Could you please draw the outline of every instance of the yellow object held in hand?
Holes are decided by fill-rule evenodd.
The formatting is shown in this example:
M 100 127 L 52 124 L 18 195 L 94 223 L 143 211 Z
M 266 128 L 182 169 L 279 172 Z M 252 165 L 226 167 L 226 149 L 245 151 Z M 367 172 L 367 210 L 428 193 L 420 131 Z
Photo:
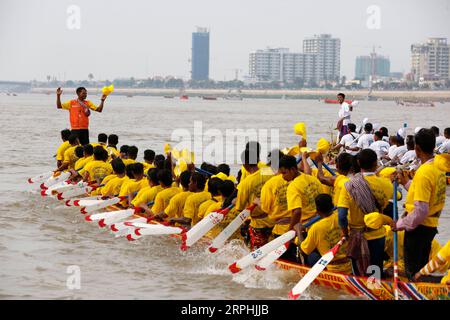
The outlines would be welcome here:
M 104 86 L 102 89 L 102 93 L 107 96 L 114 91 L 114 85 L 112 84 L 109 86 Z
M 171 147 L 170 144 L 166 143 L 164 146 L 164 153 L 167 154 L 171 151 Z
M 306 140 L 306 127 L 304 123 L 302 122 L 295 124 L 293 128 L 294 128 L 294 130 L 295 134 L 300 135 Z
M 329 151 L 330 147 L 330 143 L 325 139 L 321 137 L 317 143 L 317 151 L 322 154 L 326 154 Z
M 379 176 L 386 178 L 390 178 L 390 176 L 396 172 L 396 168 L 392 167 L 387 167 L 383 169 L 379 172 Z
M 444 153 L 442 154 L 436 155 L 434 159 L 434 165 L 440 170 L 446 172 L 450 172 L 450 154 L 446 153 Z

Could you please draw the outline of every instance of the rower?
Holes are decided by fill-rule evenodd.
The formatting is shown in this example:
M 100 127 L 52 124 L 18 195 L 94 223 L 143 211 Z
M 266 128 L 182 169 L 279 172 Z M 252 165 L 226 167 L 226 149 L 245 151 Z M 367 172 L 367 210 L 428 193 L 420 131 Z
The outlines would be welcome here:
M 73 169 L 75 164 L 78 159 L 75 153 L 75 150 L 78 145 L 79 147 L 79 143 L 78 136 L 73 133 L 68 137 L 68 141 L 70 145 L 70 147 L 65 150 L 62 163 L 54 172 L 63 171 L 67 169 Z
M 348 128 L 349 132 L 341 138 L 339 143 L 330 150 L 338 150 L 338 152 L 342 146 L 344 148 L 342 152 L 346 152 L 352 155 L 356 155 L 358 151 L 354 151 L 350 150 L 350 148 L 354 148 L 357 146 L 357 142 L 359 135 L 356 131 L 356 125 L 352 123 L 348 123 Z
M 445 141 L 443 141 L 441 145 L 438 149 L 437 153 L 441 154 L 444 153 L 450 153 L 450 126 L 449 128 L 445 128 L 444 133 Z
M 338 214 L 335 210 L 331 196 L 327 194 L 319 194 L 315 199 L 315 205 L 317 209 L 317 213 L 321 218 L 321 220 L 312 225 L 309 229 L 306 238 L 301 242 L 300 247 L 302 254 L 306 255 L 306 264 L 311 267 L 315 265 L 317 261 L 331 249 L 342 237 L 338 220 Z M 332 272 L 338 272 L 346 274 L 352 274 L 352 268 L 351 261 L 346 255 L 347 244 L 345 242 L 339 250 L 332 261 L 325 267 Z
M 199 221 L 205 217 L 205 216 L 211 212 L 212 211 L 207 211 L 210 206 L 214 204 L 222 202 L 222 198 L 219 190 L 223 182 L 224 181 L 220 178 L 216 176 L 212 176 L 209 180 L 208 178 L 207 187 L 207 191 L 211 194 L 211 198 L 205 201 L 199 206 L 198 213 L 198 221 Z
M 86 164 L 93 160 L 94 160 L 93 152 L 94 150 L 93 146 L 91 144 L 87 144 L 83 146 L 83 157 L 78 159 L 75 164 L 74 168 L 76 169 L 74 170 L 79 170 L 83 168 Z
M 358 142 L 356 147 L 352 148 L 348 148 L 350 149 L 348 150 L 360 152 L 359 151 L 370 147 L 370 145 L 374 142 L 373 133 L 373 125 L 370 123 L 366 123 L 364 126 L 364 133 L 358 138 Z
M 57 167 L 60 167 L 64 159 L 64 152 L 71 146 L 68 140 L 69 136 L 71 135 L 71 131 L 69 129 L 65 129 L 61 131 L 61 138 L 63 142 L 64 143 L 61 143 L 57 150 L 56 157 L 57 163 Z
M 127 145 L 122 145 L 120 148 L 120 150 L 119 157 L 123 160 L 127 159 L 128 157 L 128 152 L 129 146 Z
M 118 136 L 115 134 L 110 134 L 108 137 L 107 141 L 108 143 L 107 149 L 109 156 L 113 159 L 114 159 L 120 156 L 120 152 L 117 149 L 118 141 L 119 143 Z
M 191 171 L 186 170 L 181 173 L 179 178 L 182 191 L 171 198 L 168 205 L 163 212 L 155 216 L 156 219 L 161 220 L 168 218 L 170 223 L 171 222 L 170 218 L 183 218 L 183 210 L 187 197 L 193 194 L 189 190 L 189 186 L 191 175 Z
M 103 148 L 107 149 L 107 143 L 108 137 L 105 133 L 101 133 L 99 134 L 98 135 L 98 142 L 90 143 L 94 146 L 92 147 L 100 146 L 105 147 Z
M 399 164 L 404 164 L 412 162 L 416 160 L 417 158 L 415 147 L 414 136 L 412 135 L 408 135 L 406 139 L 407 152 L 401 158 L 399 162 L 401 163 Z
M 136 163 L 136 159 L 138 154 L 138 148 L 135 146 L 129 146 L 127 150 L 127 154 L 126 158 L 121 159 L 124 161 L 125 165 L 133 164 Z
M 111 165 L 107 162 L 108 158 L 108 154 L 106 150 L 103 146 L 99 145 L 95 147 L 93 152 L 94 160 L 86 164 L 79 172 L 80 176 L 82 176 L 85 182 L 95 182 L 98 184 L 100 184 L 104 178 L 112 173 L 112 169 Z
M 138 192 L 136 196 L 130 203 L 135 207 L 139 207 L 143 209 L 148 214 L 150 209 L 149 210 L 148 204 L 154 201 L 158 193 L 163 190 L 160 184 L 157 176 L 159 169 L 152 168 L 147 171 L 148 187 L 143 188 Z
M 154 203 L 149 212 L 147 212 L 148 216 L 151 217 L 163 214 L 165 209 L 169 204 L 170 200 L 177 194 L 181 192 L 180 188 L 176 186 L 173 186 L 173 179 L 171 171 L 167 169 L 159 169 L 158 174 L 157 172 L 157 177 L 161 186 L 163 190 L 158 193 L 155 198 Z
M 364 220 L 364 215 L 373 212 L 382 212 L 389 202 L 393 195 L 393 186 L 390 180 L 386 178 L 376 176 L 376 171 L 378 163 L 377 154 L 371 149 L 363 149 L 357 156 L 357 161 L 362 171 L 354 175 L 345 184 L 340 193 L 338 204 L 339 223 L 342 229 L 343 234 L 349 241 L 349 256 L 352 260 L 354 274 L 358 276 L 367 274 L 369 265 L 373 265 L 378 266 L 381 273 L 383 272 L 383 256 L 385 241 L 385 234 L 381 229 L 376 232 L 367 229 Z
M 238 192 L 236 200 L 236 210 L 240 212 L 253 204 L 256 199 L 260 197 L 262 187 L 273 175 L 272 169 L 265 167 L 259 168 L 259 148 L 254 147 L 250 147 L 244 150 L 241 155 L 241 160 L 243 164 L 244 171 L 242 173 L 246 172 L 248 173 L 246 177 L 241 179 L 238 188 Z M 251 245 L 251 249 L 253 250 L 262 246 L 267 243 L 272 231 L 274 223 L 264 211 L 258 206 L 250 213 L 250 224 L 249 229 Z
M 111 164 L 115 177 L 106 182 L 106 179 L 110 176 L 108 176 L 102 181 L 103 187 L 101 187 L 100 192 L 103 196 L 107 196 L 111 197 L 119 195 L 123 183 L 130 179 L 126 174 L 125 164 L 123 162 L 120 158 L 115 158 L 117 159 L 112 160 L 110 164 Z
M 142 189 L 148 186 L 148 180 L 144 176 L 143 166 L 142 163 L 135 163 L 127 165 L 132 167 L 130 169 L 134 177 L 130 181 L 125 184 L 123 184 L 120 191 L 119 196 L 128 196 L 128 198 L 123 200 L 123 205 L 130 204 L 133 199 L 138 192 Z
M 405 214 L 407 215 L 391 225 L 393 230 L 405 230 L 404 248 L 405 266 L 406 274 L 410 280 L 428 261 L 432 241 L 437 233 L 437 227 L 439 224 L 439 218 L 444 207 L 446 195 L 446 180 L 445 173 L 434 166 L 434 156 L 433 152 L 435 147 L 436 139 L 434 132 L 429 129 L 421 129 L 414 137 L 416 155 L 420 159 L 421 165 L 416 172 L 411 183 L 407 175 L 399 175 L 400 182 L 408 191 L 405 204 Z
M 154 168 L 155 168 L 154 162 L 155 156 L 155 151 L 151 150 L 152 149 L 148 149 L 144 151 L 144 161 L 143 163 L 145 172 L 148 172 L 149 169 Z

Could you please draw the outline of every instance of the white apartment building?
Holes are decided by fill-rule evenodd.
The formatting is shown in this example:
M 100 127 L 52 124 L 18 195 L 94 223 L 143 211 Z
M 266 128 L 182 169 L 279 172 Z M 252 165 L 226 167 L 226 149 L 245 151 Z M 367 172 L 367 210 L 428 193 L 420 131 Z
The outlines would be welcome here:
M 411 47 L 411 63 L 412 67 L 411 71 L 415 81 L 424 80 L 443 80 L 450 79 L 450 45 L 447 44 L 447 38 L 428 38 L 426 43 L 418 44 L 413 44 Z
M 336 38 L 332 38 L 331 34 L 320 34 L 303 40 L 303 53 L 313 53 L 318 55 L 316 63 L 316 79 L 321 80 L 337 80 L 340 76 L 340 39 Z

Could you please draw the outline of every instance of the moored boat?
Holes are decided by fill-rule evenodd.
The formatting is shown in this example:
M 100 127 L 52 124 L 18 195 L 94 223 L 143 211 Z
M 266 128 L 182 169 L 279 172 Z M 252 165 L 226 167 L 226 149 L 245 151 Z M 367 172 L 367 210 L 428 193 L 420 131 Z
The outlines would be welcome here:
M 338 100 L 325 98 L 324 100 L 323 98 L 324 103 L 331 104 L 339 104 L 339 101 Z M 352 100 L 345 100 L 346 103 L 350 104 L 354 101 Z

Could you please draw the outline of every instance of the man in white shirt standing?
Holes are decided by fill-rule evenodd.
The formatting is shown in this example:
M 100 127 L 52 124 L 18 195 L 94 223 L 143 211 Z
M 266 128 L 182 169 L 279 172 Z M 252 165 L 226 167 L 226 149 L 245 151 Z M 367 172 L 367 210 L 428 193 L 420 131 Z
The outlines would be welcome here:
M 378 159 L 381 159 L 388 154 L 388 151 L 390 146 L 387 142 L 383 140 L 383 136 L 382 132 L 378 131 L 376 131 L 373 136 L 374 142 L 368 147 L 371 149 L 375 151 L 378 157 Z
M 338 119 L 337 128 L 340 131 L 339 136 L 339 141 L 345 135 L 349 133 L 348 125 L 350 122 L 350 113 L 353 109 L 353 106 L 348 104 L 345 100 L 345 94 L 341 93 L 337 93 L 337 99 L 340 105 L 340 109 L 338 113 L 339 121 Z

